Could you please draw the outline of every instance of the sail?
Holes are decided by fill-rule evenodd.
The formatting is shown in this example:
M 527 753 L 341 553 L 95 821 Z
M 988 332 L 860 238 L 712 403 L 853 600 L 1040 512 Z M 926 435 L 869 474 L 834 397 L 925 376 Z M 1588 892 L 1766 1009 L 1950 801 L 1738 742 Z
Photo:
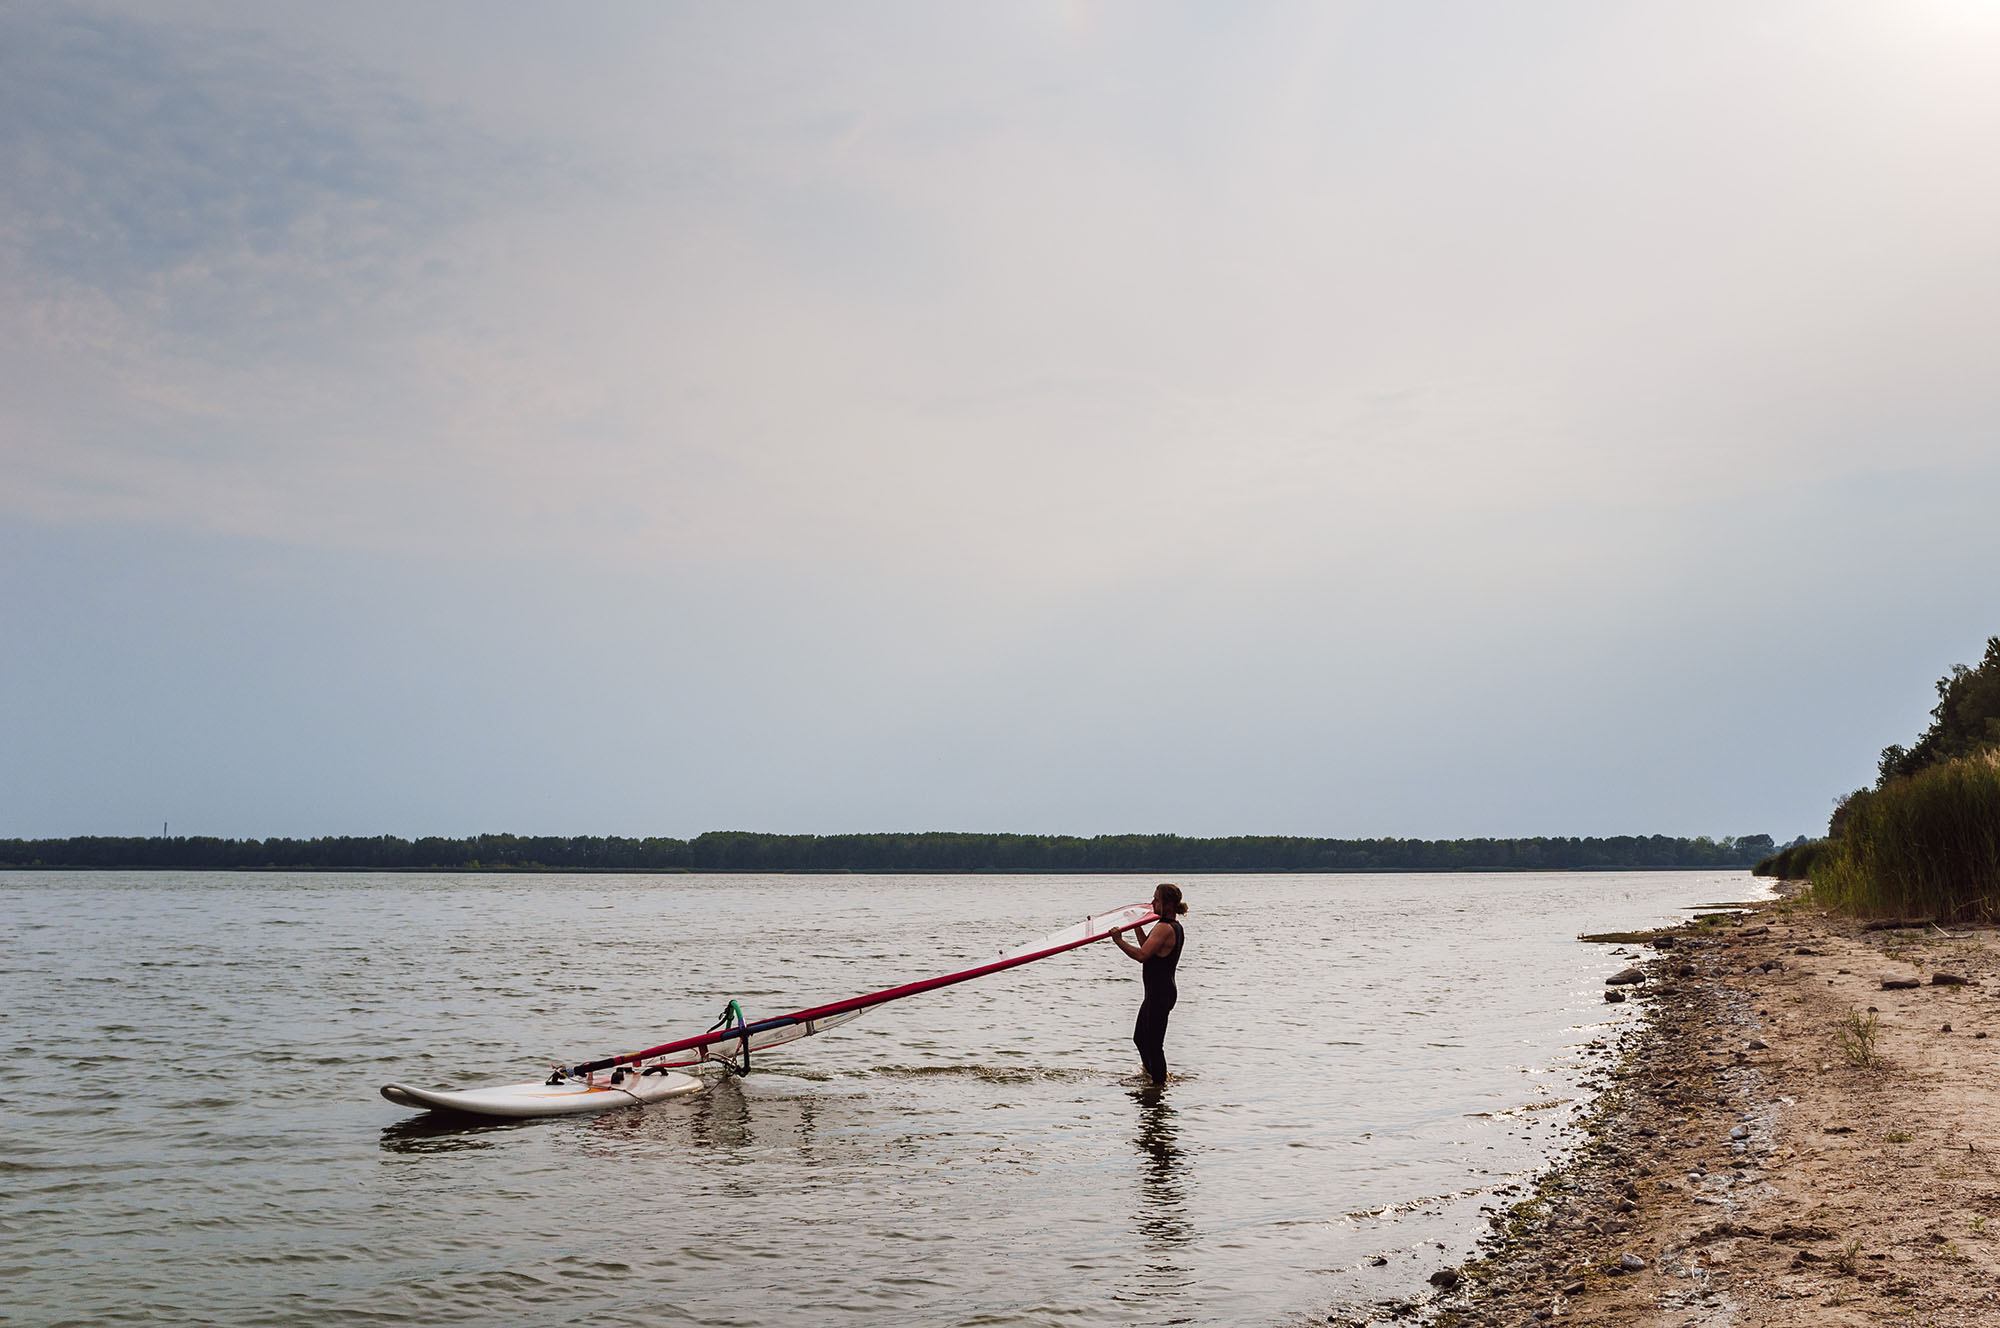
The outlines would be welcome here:
M 1149 904 L 1133 904 L 1108 913 L 1093 915 L 1032 942 L 1002 952 L 994 959 L 967 969 L 905 984 L 755 1022 L 737 1020 L 703 1033 L 639 1051 L 621 1054 L 569 1067 L 564 1072 L 577 1078 L 620 1065 L 644 1063 L 673 1067 L 695 1065 L 707 1060 L 740 1060 L 745 1052 L 780 1045 L 845 1024 L 870 1008 L 894 1000 L 951 985 L 1062 953 L 1157 919 Z

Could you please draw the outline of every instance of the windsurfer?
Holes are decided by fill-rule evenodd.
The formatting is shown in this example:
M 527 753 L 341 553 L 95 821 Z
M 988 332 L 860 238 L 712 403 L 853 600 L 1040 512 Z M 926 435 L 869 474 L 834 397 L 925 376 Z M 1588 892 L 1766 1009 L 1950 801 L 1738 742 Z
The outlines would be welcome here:
M 1121 932 L 1112 937 L 1121 950 L 1142 965 L 1144 996 L 1132 1036 L 1147 1074 L 1154 1085 L 1164 1085 L 1168 1074 L 1164 1056 L 1164 1039 L 1169 1015 L 1177 1000 L 1175 973 L 1185 942 L 1184 927 L 1177 918 L 1188 911 L 1177 885 L 1162 882 L 1156 889 L 1151 906 L 1159 921 L 1149 931 L 1142 926 L 1132 928 L 1133 940 Z

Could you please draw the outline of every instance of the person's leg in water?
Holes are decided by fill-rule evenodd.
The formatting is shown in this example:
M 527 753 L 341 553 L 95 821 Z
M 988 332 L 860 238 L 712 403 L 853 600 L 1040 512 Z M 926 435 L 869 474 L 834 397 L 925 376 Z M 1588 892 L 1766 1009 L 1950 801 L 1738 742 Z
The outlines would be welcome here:
M 1167 1079 L 1167 1069 L 1164 1054 L 1164 1038 L 1173 1001 L 1160 1002 L 1149 999 L 1142 1003 L 1135 1026 L 1133 1040 L 1138 1049 L 1145 1071 L 1155 1085 L 1163 1085 Z

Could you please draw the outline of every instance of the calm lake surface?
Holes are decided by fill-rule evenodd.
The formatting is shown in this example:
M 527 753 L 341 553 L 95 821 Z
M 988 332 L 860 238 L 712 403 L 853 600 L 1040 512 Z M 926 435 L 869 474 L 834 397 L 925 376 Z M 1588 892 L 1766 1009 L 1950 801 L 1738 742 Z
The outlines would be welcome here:
M 1559 1144 L 1593 1042 L 1632 1015 L 1601 1000 L 1601 980 L 1625 961 L 1574 936 L 1674 919 L 1689 905 L 1762 896 L 1747 874 L 1697 873 L 1187 877 L 1188 946 L 1166 1050 L 1178 1080 L 1154 1101 L 1135 1091 L 1131 1031 L 1140 969 L 1106 944 L 888 1006 L 843 1029 L 781 1049 L 694 1099 L 554 1121 L 449 1128 L 379 1098 L 383 1081 L 462 1086 L 535 1078 L 549 1066 L 701 1031 L 733 996 L 754 1018 L 980 962 L 1002 948 L 1150 894 L 1153 877 L 0 874 L 0 1001 L 10 1053 L 0 1067 L 0 1319 L 18 1323 L 431 1324 L 949 1324 L 954 1325 L 1305 1324 L 1338 1302 L 1416 1290 L 1433 1269 L 1465 1256 L 1495 1189 L 1532 1175 Z

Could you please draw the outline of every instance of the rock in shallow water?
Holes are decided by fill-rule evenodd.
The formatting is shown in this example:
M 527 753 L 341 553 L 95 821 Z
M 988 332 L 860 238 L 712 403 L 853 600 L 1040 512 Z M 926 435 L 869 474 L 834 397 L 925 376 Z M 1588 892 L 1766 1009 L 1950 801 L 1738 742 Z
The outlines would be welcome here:
M 1605 979 L 1605 983 L 1609 986 L 1638 984 L 1645 981 L 1645 974 L 1638 967 L 1629 967 Z

